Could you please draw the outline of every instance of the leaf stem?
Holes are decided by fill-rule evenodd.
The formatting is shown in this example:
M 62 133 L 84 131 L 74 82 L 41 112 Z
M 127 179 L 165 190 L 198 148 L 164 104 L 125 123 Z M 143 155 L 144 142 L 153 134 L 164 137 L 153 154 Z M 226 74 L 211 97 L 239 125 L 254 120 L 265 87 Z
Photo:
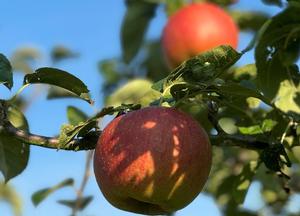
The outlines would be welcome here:
M 30 85 L 28 84 L 23 85 L 21 88 L 20 87 L 14 96 L 9 100 L 11 101 L 15 101 L 18 95 L 28 86 Z

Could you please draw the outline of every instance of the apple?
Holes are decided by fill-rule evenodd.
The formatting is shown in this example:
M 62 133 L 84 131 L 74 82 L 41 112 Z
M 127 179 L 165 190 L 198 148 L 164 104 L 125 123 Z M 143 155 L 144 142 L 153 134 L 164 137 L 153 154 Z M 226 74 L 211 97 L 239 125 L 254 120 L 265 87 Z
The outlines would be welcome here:
M 181 8 L 172 15 L 170 16 L 162 33 L 162 47 L 164 55 L 169 66 L 173 68 L 177 66 L 184 61 L 203 52 L 221 45 L 230 45 L 234 48 L 236 48 L 238 43 L 238 29 L 232 18 L 220 7 L 212 3 L 193 3 Z
M 174 108 L 158 107 L 148 107 L 139 110 L 130 112 L 120 116 L 111 121 L 104 129 L 99 139 L 95 150 L 94 163 L 94 170 L 96 179 L 101 191 L 107 200 L 114 206 L 123 210 L 147 215 L 168 214 L 176 211 L 186 206 L 195 199 L 197 195 L 201 192 L 210 172 L 212 159 L 211 146 L 207 134 L 200 124 L 187 114 Z

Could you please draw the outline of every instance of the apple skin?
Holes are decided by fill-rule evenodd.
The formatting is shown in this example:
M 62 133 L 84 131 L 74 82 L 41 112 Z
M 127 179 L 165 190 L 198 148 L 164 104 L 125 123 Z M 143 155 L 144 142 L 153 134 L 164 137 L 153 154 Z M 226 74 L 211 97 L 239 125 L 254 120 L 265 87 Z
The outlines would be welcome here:
M 94 170 L 96 179 L 101 191 L 107 200 L 114 206 L 120 209 L 131 212 L 150 215 L 165 214 L 177 211 L 192 202 L 201 191 L 208 177 L 211 167 L 212 158 L 211 147 L 207 134 L 203 128 L 191 117 L 187 114 L 173 108 L 159 107 L 148 107 L 125 114 L 118 117 L 111 121 L 103 131 L 99 139 L 95 150 L 94 161 Z
M 170 68 L 174 68 L 184 61 L 205 51 L 207 51 L 220 45 L 230 45 L 234 48 L 236 48 L 238 43 L 238 28 L 231 17 L 220 7 L 211 3 L 192 3 L 180 9 L 171 16 L 170 16 L 162 34 L 162 47 L 165 58 Z

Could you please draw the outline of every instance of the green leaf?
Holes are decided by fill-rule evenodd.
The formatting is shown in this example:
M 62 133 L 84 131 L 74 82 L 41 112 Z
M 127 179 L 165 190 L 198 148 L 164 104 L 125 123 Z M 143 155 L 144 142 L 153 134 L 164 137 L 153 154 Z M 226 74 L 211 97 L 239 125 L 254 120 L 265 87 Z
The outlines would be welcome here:
M 282 5 L 282 0 L 262 0 L 262 2 L 264 2 L 266 4 L 273 4 L 281 7 Z
M 123 77 L 124 73 L 121 74 L 120 71 L 119 67 L 120 61 L 117 59 L 108 59 L 100 61 L 98 65 L 99 71 L 105 81 L 104 81 L 102 89 L 104 92 L 106 96 L 110 91 L 108 90 L 111 90 Z
M 157 91 L 162 93 L 163 91 L 165 81 L 166 83 L 167 78 L 164 78 L 154 83 L 151 88 Z
M 159 98 L 160 94 L 156 91 L 152 89 L 151 90 L 152 83 L 151 81 L 143 79 L 135 79 L 128 82 L 124 85 L 119 88 L 108 97 L 107 96 L 106 105 L 108 106 L 112 106 L 116 107 L 121 105 L 122 104 L 141 104 L 142 106 L 146 106 L 148 105 L 153 101 Z
M 71 58 L 75 58 L 79 56 L 78 53 L 73 52 L 73 51 L 66 47 L 61 45 L 60 45 L 53 47 L 53 48 L 51 52 L 51 57 L 54 62 L 60 61 L 62 60 Z
M 137 0 L 126 0 L 127 10 L 122 24 L 121 31 L 121 43 L 123 51 L 123 58 L 126 63 L 128 63 L 134 58 L 142 44 L 144 37 L 150 21 L 153 16 L 154 16 L 157 5 L 158 4 Z
M 233 187 L 233 194 L 232 194 L 235 200 L 238 204 L 242 204 L 243 203 L 250 185 L 255 174 L 257 169 L 258 165 L 257 161 L 252 161 L 247 164 L 244 167 L 242 171 L 238 176 L 238 178 L 235 183 Z
M 93 120 L 101 118 L 105 116 L 106 115 L 111 115 L 115 113 L 121 114 L 119 113 L 125 113 L 131 111 L 137 110 L 141 108 L 141 105 L 139 104 L 121 104 L 123 105 L 113 108 L 115 107 L 106 107 L 104 108 L 99 112 L 95 115 L 96 116 L 90 119 Z
M 266 14 L 261 12 L 253 11 L 238 11 L 234 10 L 236 11 L 230 11 L 230 14 L 237 24 L 241 30 L 252 30 L 256 31 L 257 30 L 269 19 L 269 15 Z
M 259 99 L 251 97 L 248 97 L 246 100 L 247 104 L 250 109 L 254 109 L 259 107 L 261 103 L 260 103 L 261 101 Z
M 271 132 L 278 123 L 278 122 L 271 119 L 266 119 L 260 124 L 262 125 L 254 125 L 247 127 L 238 127 L 240 133 L 244 134 L 245 135 L 253 135 L 267 133 L 267 132 Z
M 26 168 L 28 162 L 29 156 L 29 145 L 22 142 L 17 139 L 13 136 L 6 134 L 8 133 L 0 132 L 0 170 L 4 177 L 6 182 L 18 175 Z M 26 120 L 23 114 L 18 110 L 16 108 L 10 107 L 8 114 L 9 119 L 12 124 L 16 127 L 24 130 L 28 130 L 28 125 Z
M 286 45 L 284 52 L 280 53 L 280 58 L 283 65 L 287 67 L 292 66 L 293 66 L 293 63 L 297 61 L 298 58 L 299 60 L 300 52 L 300 36 L 299 38 L 295 38 Z M 299 68 L 295 69 L 298 70 L 298 69 Z M 300 12 L 300 9 L 299 10 Z M 300 33 L 300 30 L 299 31 Z M 292 33 L 291 34 L 292 36 Z
M 70 98 L 77 98 L 79 97 L 75 94 L 63 88 L 58 87 L 54 86 L 50 86 L 49 90 L 48 88 L 47 99 L 51 100 L 49 99 L 53 99 Z
M 41 54 L 39 50 L 35 48 L 31 47 L 20 47 L 22 48 L 18 48 L 13 54 L 11 59 L 11 63 L 14 71 L 19 71 L 26 74 L 33 73 L 33 63 L 35 63 L 38 61 L 37 60 L 41 59 Z
M 222 195 L 226 194 L 230 194 L 230 195 L 232 194 L 232 190 L 234 190 L 233 186 L 236 180 L 236 176 L 234 175 L 230 175 L 226 177 L 227 178 L 222 179 L 222 183 L 221 181 L 219 186 L 218 184 L 218 187 L 216 191 L 215 193 L 214 191 L 214 195 L 218 198 Z
M 87 135 L 94 129 L 98 129 L 98 119 L 101 118 L 106 115 L 110 115 L 116 112 L 119 112 L 122 108 L 118 107 L 116 108 L 110 107 L 104 108 L 93 117 L 88 119 L 86 119 L 86 115 L 79 110 L 73 107 L 69 107 L 68 110 L 68 115 L 69 119 L 73 124 L 66 124 L 61 127 L 61 129 L 59 137 L 60 144 L 59 148 L 62 147 L 67 147 L 67 146 L 75 137 L 79 138 L 85 138 L 83 137 Z M 81 122 L 81 120 L 85 119 L 86 120 L 82 121 Z
M 64 147 L 65 147 L 76 137 L 82 137 L 88 133 L 91 129 L 96 128 L 97 128 L 97 120 L 94 120 L 90 119 L 85 122 L 82 122 L 76 125 L 76 126 L 68 124 L 62 126 L 59 137 L 59 141 L 60 143 L 59 148 Z
M 11 206 L 15 216 L 21 216 L 22 214 L 22 204 L 21 199 L 17 192 L 15 190 L 11 185 L 0 182 L 0 200 L 3 200 L 9 203 Z
M 70 124 L 75 125 L 80 124 L 78 123 L 82 122 L 86 121 L 88 117 L 84 112 L 77 108 L 73 106 L 68 106 L 67 109 L 67 116 Z
M 238 127 L 239 131 L 241 134 L 250 135 L 262 134 L 263 132 L 260 126 L 261 125 L 253 125 L 255 126 L 245 127 Z
M 27 74 L 24 78 L 24 85 L 27 84 L 41 83 L 46 84 L 54 85 L 65 89 L 68 90 L 91 104 L 91 100 L 88 95 L 89 91 L 84 83 L 79 79 L 73 75 L 65 71 L 60 70 L 55 68 L 50 68 L 44 67 L 46 68 L 41 68 L 36 70 L 36 72 L 31 74 Z
M 288 80 L 284 80 L 286 81 L 281 82 L 275 102 L 276 107 L 277 107 L 281 110 L 286 113 L 290 113 L 296 115 L 298 115 L 298 118 L 300 118 L 300 108 L 299 104 L 295 101 L 295 99 L 300 92 L 300 85 L 299 83 L 297 87 L 289 81 Z
M 229 5 L 237 3 L 237 0 L 209 0 L 207 1 L 212 2 L 219 5 L 225 6 L 229 6 Z M 203 2 L 203 0 L 195 0 L 193 1 L 199 2 Z
M 294 6 L 300 8 L 300 1 L 298 0 L 288 0 L 288 4 L 291 6 Z
M 192 58 L 184 62 L 178 67 L 171 72 L 167 78 L 165 85 L 165 87 L 174 81 L 177 80 L 183 79 L 188 82 L 210 82 L 214 80 L 218 77 L 223 73 L 231 66 L 238 61 L 241 56 L 242 55 L 231 47 L 222 45 L 211 50 L 203 53 Z
M 96 119 L 104 117 L 106 115 L 111 115 L 115 113 L 116 111 L 114 107 L 106 107 L 102 108 L 95 116 L 94 119 Z
M 94 196 L 85 196 L 87 197 L 83 197 L 79 200 L 60 200 L 57 202 L 68 207 L 72 209 L 74 209 L 76 207 L 81 211 L 88 206 L 88 204 L 92 201 L 93 197 Z M 79 206 L 78 204 L 79 202 Z
M 226 178 L 222 180 L 222 182 L 218 188 L 216 192 L 216 197 L 220 197 L 220 196 L 225 194 L 230 195 L 228 196 L 234 199 L 229 202 L 233 202 L 231 204 L 236 206 L 243 203 L 250 185 L 258 167 L 258 165 L 257 161 L 251 161 L 245 165 L 244 166 L 240 174 L 236 175 L 230 175 Z
M 257 212 L 253 212 L 250 210 L 240 208 L 240 205 L 238 203 L 237 204 L 233 198 L 230 198 L 230 199 L 224 210 L 224 215 L 228 215 L 247 216 L 258 216 Z
M 276 99 L 278 91 L 282 82 L 286 80 L 290 82 L 298 82 L 300 79 L 300 75 L 295 70 L 295 66 L 292 61 L 296 62 L 299 55 L 295 55 L 295 51 L 294 48 L 297 48 L 299 53 L 300 45 L 298 49 L 294 42 L 300 40 L 300 25 L 299 8 L 290 6 L 278 15 L 274 16 L 269 24 L 265 29 L 262 34 L 255 50 L 255 55 L 257 70 L 257 86 L 263 93 L 267 97 L 271 100 Z
M 280 110 L 274 109 L 272 111 L 268 112 L 266 116 L 263 118 L 266 118 L 263 122 L 261 126 L 265 131 L 269 132 L 271 129 L 269 138 L 274 138 L 274 140 L 280 140 L 282 136 L 286 131 L 289 126 L 291 119 L 287 118 L 283 114 Z M 272 127 L 272 129 L 269 128 Z M 270 121 L 272 122 L 267 122 Z
M 166 5 L 165 10 L 166 10 L 166 14 L 169 16 L 173 15 L 173 14 L 185 5 L 186 5 L 186 1 L 184 0 L 172 0 L 170 1 L 166 1 Z
M 165 77 L 170 73 L 170 69 L 167 67 L 166 62 L 164 59 L 164 55 L 163 54 L 160 40 L 156 40 L 147 43 L 144 48 L 145 50 L 146 56 L 144 60 L 141 64 L 142 68 L 146 70 L 146 77 L 150 79 L 150 80 L 157 81 Z
M 13 78 L 12 67 L 9 61 L 4 55 L 0 53 L 0 84 L 4 84 L 8 89 L 11 89 L 13 85 Z
M 163 93 L 162 98 L 169 99 L 170 94 L 176 101 L 176 103 L 181 103 L 183 99 L 194 98 L 201 95 L 207 98 L 218 97 L 217 99 L 227 103 L 230 101 L 239 99 L 239 100 L 243 99 L 246 105 L 246 98 L 255 98 L 259 99 L 271 107 L 275 106 L 271 102 L 258 91 L 257 91 L 253 82 L 244 80 L 239 84 L 231 81 L 224 81 L 218 77 L 224 72 L 242 56 L 229 46 L 221 46 L 189 60 L 178 67 L 166 78 L 156 83 L 151 87 Z M 248 68 L 255 71 L 255 67 L 252 66 Z
M 68 178 L 54 186 L 49 188 L 45 188 L 38 191 L 33 194 L 31 198 L 34 205 L 37 206 L 43 201 L 50 195 L 56 191 L 62 188 L 69 186 L 73 186 L 74 182 L 74 180 L 70 178 Z
M 272 103 L 265 97 L 259 92 L 255 89 L 252 89 L 248 88 L 236 83 L 227 81 L 225 84 L 216 86 L 214 87 L 216 88 L 218 93 L 222 95 L 225 95 L 235 97 L 240 97 L 245 98 L 252 97 L 257 98 L 261 100 L 265 103 L 271 106 L 272 106 Z
M 59 138 L 60 145 L 59 148 L 64 146 L 74 139 L 78 133 L 78 128 L 81 129 L 78 127 L 83 127 L 84 123 L 81 123 L 77 125 L 77 129 L 75 125 L 66 124 L 62 125 L 61 128 Z
M 133 110 L 140 109 L 140 105 L 133 104 L 129 104 L 127 105 L 123 104 L 120 106 L 115 108 L 113 107 L 108 107 L 104 108 L 93 117 L 83 122 L 79 122 L 77 125 L 66 124 L 61 127 L 61 129 L 59 137 L 59 147 L 57 148 L 67 148 L 69 143 L 76 137 L 79 138 L 83 138 L 91 133 L 93 129 L 98 129 L 98 119 L 101 118 L 106 115 L 110 115 L 115 113 L 118 112 L 118 113 L 127 112 Z
M 274 127 L 278 124 L 278 122 L 271 119 L 265 119 L 262 124 L 261 127 L 262 131 L 264 132 L 268 132 L 272 131 Z
M 267 168 L 275 172 L 281 172 L 285 165 L 288 167 L 291 167 L 291 163 L 284 147 L 281 143 L 275 143 L 262 151 L 260 155 L 261 159 L 264 163 Z
M 231 72 L 233 76 L 234 80 L 238 81 L 247 80 L 251 80 L 255 78 L 256 78 L 257 74 L 257 70 L 255 64 L 246 64 L 246 65 L 236 68 L 234 68 Z

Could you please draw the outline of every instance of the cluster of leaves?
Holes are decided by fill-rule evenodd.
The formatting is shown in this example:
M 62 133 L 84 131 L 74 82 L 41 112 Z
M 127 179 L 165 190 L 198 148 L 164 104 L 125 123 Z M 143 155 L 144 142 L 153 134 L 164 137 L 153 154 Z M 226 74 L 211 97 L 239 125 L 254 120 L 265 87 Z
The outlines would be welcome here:
M 5 101 L 1 99 L 1 114 L 0 147 L 0 170 L 3 175 L 6 182 L 18 175 L 26 168 L 28 162 L 30 149 L 28 144 L 14 136 L 4 129 L 3 121 L 7 119 L 14 127 L 22 130 L 28 132 L 29 130 L 28 124 L 26 119 L 22 112 L 28 105 L 29 101 L 19 96 L 20 91 L 31 84 L 45 84 L 53 86 L 49 89 L 48 96 L 49 99 L 56 97 L 77 97 L 91 103 L 91 100 L 88 94 L 88 90 L 85 84 L 79 79 L 67 72 L 54 68 L 40 68 L 35 71 L 31 67 L 40 56 L 39 52 L 32 48 L 24 48 L 16 51 L 12 56 L 11 63 L 4 55 L 0 54 L 0 83 L 5 85 L 10 90 L 13 86 L 13 71 L 20 71 L 25 73 L 23 84 L 18 93 L 9 100 Z M 21 214 L 21 207 L 20 198 L 12 188 L 7 185 L 1 184 L 1 198 L 9 202 L 13 207 L 16 216 Z M 51 193 L 63 187 L 73 185 L 74 181 L 72 179 L 68 179 L 53 187 L 39 191 L 33 195 L 32 200 L 36 206 Z M 68 107 L 68 116 L 70 123 L 76 125 L 86 120 L 87 116 L 75 107 Z M 73 209 L 76 206 L 78 210 L 83 209 L 92 199 L 91 195 L 86 197 L 80 197 L 80 202 L 76 199 L 71 201 L 65 200 L 58 201 L 60 204 L 65 205 Z M 65 58 L 73 57 L 75 55 L 69 50 L 60 46 L 54 48 L 52 52 L 51 58 L 53 62 L 59 61 Z M 52 92 L 60 92 L 54 96 Z
M 299 110 L 292 113 L 287 112 L 270 99 L 262 94 L 256 87 L 257 77 L 256 67 L 247 65 L 247 71 L 244 67 L 226 70 L 240 58 L 241 54 L 229 47 L 222 46 L 184 62 L 166 77 L 152 86 L 163 94 L 157 102 L 162 103 L 182 109 L 191 114 L 200 121 L 207 131 L 213 134 L 216 129 L 217 133 L 217 139 L 211 139 L 213 145 L 226 146 L 229 133 L 234 145 L 256 150 L 256 151 L 241 149 L 225 148 L 221 150 L 216 150 L 214 170 L 211 175 L 212 179 L 209 184 L 208 191 L 221 203 L 225 206 L 224 211 L 229 215 L 233 215 L 240 211 L 238 206 L 243 203 L 249 187 L 253 180 L 260 181 L 263 186 L 269 187 L 270 178 L 277 183 L 270 190 L 274 191 L 273 195 L 277 196 L 281 191 L 287 202 L 290 191 L 298 192 L 288 185 L 288 181 L 294 174 L 291 169 L 286 169 L 292 165 L 297 166 L 298 160 L 294 159 L 300 156 L 293 152 L 294 148 L 299 148 L 299 134 L 297 134 Z M 240 136 L 246 139 L 246 144 L 241 140 Z M 266 175 L 271 177 L 266 181 Z M 246 76 L 250 79 L 241 78 Z

